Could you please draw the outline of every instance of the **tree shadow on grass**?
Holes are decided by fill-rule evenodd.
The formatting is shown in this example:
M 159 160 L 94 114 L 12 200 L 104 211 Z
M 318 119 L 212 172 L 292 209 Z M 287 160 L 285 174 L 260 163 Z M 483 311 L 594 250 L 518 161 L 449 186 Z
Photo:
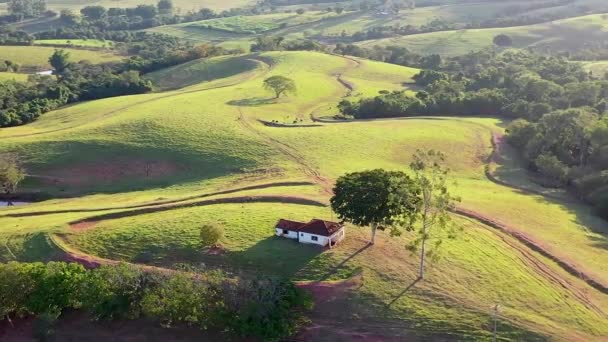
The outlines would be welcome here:
M 324 281 L 328 279 L 333 275 L 340 271 L 343 266 L 355 257 L 366 250 L 373 245 L 368 243 L 367 244 L 360 248 L 352 254 L 335 266 L 333 267 L 327 272 L 320 277 L 318 281 Z
M 255 272 L 260 274 L 280 276 L 288 278 L 292 278 L 295 274 L 306 266 L 315 258 L 321 254 L 324 250 L 321 246 L 302 244 L 290 239 L 273 236 L 261 240 L 245 250 L 232 252 L 227 252 L 226 257 L 228 262 L 238 269 L 248 272 Z
M 236 100 L 232 100 L 225 103 L 232 106 L 249 106 L 251 107 L 258 106 L 275 103 L 277 99 L 273 98 L 266 98 L 254 97 L 252 98 Z
M 417 277 L 413 282 L 409 284 L 406 288 L 391 300 L 387 305 L 387 307 L 391 307 L 395 302 L 401 298 L 411 289 L 419 282 L 423 279 L 419 277 Z

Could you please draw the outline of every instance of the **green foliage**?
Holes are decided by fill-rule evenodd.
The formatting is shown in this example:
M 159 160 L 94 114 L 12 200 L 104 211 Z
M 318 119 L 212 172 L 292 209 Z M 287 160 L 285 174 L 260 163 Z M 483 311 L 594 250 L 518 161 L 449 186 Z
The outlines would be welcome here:
M 153 286 L 156 282 L 153 275 L 144 273 L 138 268 L 124 264 L 116 266 L 102 266 L 92 271 L 84 284 L 83 289 L 84 296 L 83 301 L 83 307 L 90 312 L 96 317 L 102 319 L 135 318 L 139 317 L 141 313 L 140 302 L 144 295 L 147 286 Z
M 194 324 L 204 329 L 211 326 L 215 323 L 212 320 L 217 313 L 222 310 L 222 301 L 221 296 L 214 292 L 216 289 L 210 287 L 207 278 L 204 282 L 183 274 L 177 274 L 161 282 L 159 285 L 147 290 L 142 300 L 142 311 L 144 315 L 158 319 L 165 325 L 169 326 L 173 324 L 180 323 Z
M 46 340 L 52 335 L 52 325 L 63 310 L 83 308 L 99 319 L 136 318 L 144 317 L 156 319 L 166 325 L 184 323 L 198 326 L 202 329 L 224 330 L 242 336 L 251 336 L 274 340 L 294 334 L 304 321 L 301 310 L 310 310 L 311 298 L 289 281 L 270 278 L 250 280 L 228 278 L 225 274 L 217 272 L 196 275 L 178 272 L 161 272 L 143 271 L 139 268 L 123 264 L 102 266 L 88 271 L 78 264 L 57 262 L 45 264 L 24 264 L 12 262 L 7 264 L 0 264 L 0 314 L 7 318 L 29 314 L 38 316 L 35 329 L 39 339 Z
M 568 167 L 561 162 L 556 156 L 549 154 L 542 154 L 535 159 L 534 160 L 534 164 L 540 173 L 549 178 L 554 183 L 552 184 L 558 186 L 563 185 L 566 183 L 568 176 Z
M 410 168 L 414 174 L 413 178 L 420 190 L 420 207 L 416 214 L 416 218 L 420 223 L 420 227 L 417 231 L 417 237 L 410 242 L 407 247 L 412 251 L 420 250 L 420 261 L 419 278 L 423 279 L 425 268 L 425 258 L 428 256 L 434 259 L 438 257 L 438 249 L 443 242 L 443 238 L 454 238 L 456 231 L 449 212 L 455 207 L 455 203 L 461 200 L 457 197 L 453 196 L 450 192 L 448 183 L 450 170 L 445 165 L 445 155 L 438 151 L 430 150 L 426 151 L 418 150 L 414 155 Z M 409 225 L 408 230 L 415 230 L 415 226 Z M 426 244 L 433 241 L 432 249 Z
M 266 90 L 274 92 L 277 99 L 283 94 L 289 94 L 287 93 L 295 94 L 297 90 L 294 80 L 283 76 L 277 75 L 276 76 L 272 76 L 268 78 L 263 81 L 263 86 Z
M 7 7 L 10 14 L 17 17 L 17 21 L 24 20 L 22 19 L 27 18 L 36 17 L 42 15 L 46 10 L 46 0 L 10 0 Z
M 106 15 L 107 11 L 105 7 L 96 5 L 98 6 L 87 6 L 81 9 L 80 12 L 82 15 L 91 20 L 98 20 L 102 18 Z
M 0 156 L 0 186 L 5 194 L 10 194 L 15 192 L 19 184 L 26 176 L 25 171 L 21 166 L 18 159 L 16 155 L 12 154 L 4 154 Z
M 221 225 L 209 223 L 202 226 L 200 230 L 200 239 L 203 246 L 207 247 L 215 245 L 223 236 L 224 232 L 224 228 Z
M 371 226 L 372 232 L 371 243 L 374 243 L 376 229 L 380 227 L 384 228 L 389 227 L 395 231 L 401 226 L 410 226 L 414 222 L 419 203 L 418 195 L 420 190 L 411 178 L 401 171 L 387 171 L 380 169 L 347 174 L 338 178 L 333 190 L 334 194 L 330 201 L 332 208 L 338 215 L 340 219 L 361 226 Z
M 508 35 L 502 34 L 501 34 L 494 37 L 493 42 L 495 45 L 503 47 L 511 46 L 513 43 L 512 39 Z
M 53 313 L 60 314 L 63 309 L 70 308 L 79 308 L 81 297 L 80 291 L 86 278 L 86 270 L 79 264 L 56 262 L 50 262 L 33 275 L 33 282 L 36 286 L 29 295 L 26 303 L 28 311 L 36 315 L 46 313 Z
M 60 74 L 64 72 L 69 65 L 70 64 L 69 59 L 70 55 L 69 52 L 59 49 L 61 50 L 56 50 L 53 54 L 49 59 L 49 63 L 53 68 L 55 72 L 55 73 Z

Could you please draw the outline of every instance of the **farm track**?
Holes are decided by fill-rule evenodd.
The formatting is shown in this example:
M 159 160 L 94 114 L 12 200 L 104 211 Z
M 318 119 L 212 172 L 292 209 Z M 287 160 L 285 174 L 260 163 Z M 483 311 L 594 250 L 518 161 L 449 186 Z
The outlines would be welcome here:
M 248 59 L 258 62 L 265 69 L 260 72 L 251 72 L 251 75 L 243 79 L 240 79 L 230 83 L 208 88 L 187 90 L 183 91 L 169 91 L 169 93 L 161 96 L 142 100 L 110 111 L 105 113 L 95 120 L 100 120 L 122 111 L 135 107 L 165 99 L 194 93 L 225 88 L 234 86 L 246 81 L 262 76 L 268 73 L 272 66 L 267 60 L 258 56 L 252 56 Z M 15 135 L 3 137 L 4 139 L 28 137 L 59 132 L 74 129 L 89 124 L 89 122 L 79 124 L 48 131 Z
M 320 172 L 305 162 L 305 158 L 294 149 L 288 145 L 263 133 L 255 128 L 248 122 L 243 113 L 241 108 L 239 106 L 239 123 L 247 130 L 257 135 L 267 141 L 272 146 L 300 166 L 303 171 L 314 180 L 316 184 L 320 185 L 324 192 L 329 195 L 333 194 L 332 187 L 332 183 L 327 179 L 321 176 Z
M 97 208 L 89 209 L 72 209 L 48 211 L 41 211 L 21 213 L 8 214 L 0 216 L 1 217 L 26 217 L 39 216 L 51 214 L 76 213 L 81 212 L 96 212 L 113 210 L 136 209 L 150 207 L 173 204 L 201 198 L 230 194 L 244 191 L 265 189 L 274 187 L 297 186 L 315 185 L 317 183 L 307 182 L 275 182 L 273 183 L 268 183 L 224 190 L 192 196 L 166 201 L 151 202 L 135 205 Z
M 300 205 L 321 206 L 325 208 L 326 204 L 307 198 L 291 196 L 268 195 L 266 196 L 247 196 L 229 197 L 177 204 L 143 208 L 134 210 L 98 215 L 71 222 L 69 224 L 72 229 L 77 229 L 73 227 L 83 223 L 89 223 L 91 227 L 101 221 L 141 215 L 158 212 L 185 208 L 198 207 L 221 204 L 263 203 L 299 204 Z M 119 261 L 104 258 L 88 254 L 71 248 L 61 233 L 49 233 L 50 242 L 56 248 L 64 253 L 68 261 L 80 263 L 88 267 L 96 267 L 106 264 L 117 264 Z M 135 265 L 147 270 L 166 271 L 170 269 L 159 267 L 139 264 L 127 263 Z
M 568 273 L 583 280 L 590 286 L 604 294 L 608 294 L 608 287 L 600 281 L 587 274 L 571 263 L 557 256 L 541 245 L 537 242 L 523 234 L 521 229 L 510 227 L 506 225 L 475 211 L 459 208 L 453 209 L 453 213 L 468 217 L 509 235 L 518 240 L 522 244 L 555 262 L 559 266 Z M 430 117 L 406 117 L 404 118 L 376 119 L 370 119 L 342 121 L 331 121 L 319 119 L 314 120 L 318 122 L 329 123 L 350 123 L 394 120 L 394 121 L 423 119 L 434 120 L 459 121 L 476 126 L 490 131 L 492 151 L 485 161 L 484 169 L 484 173 L 487 179 L 495 184 L 516 190 L 528 195 L 545 197 L 568 203 L 577 203 L 577 201 L 547 194 L 524 187 L 516 186 L 504 181 L 499 180 L 490 172 L 490 163 L 497 160 L 501 143 L 504 143 L 500 136 L 485 125 L 456 118 Z M 567 283 L 566 279 L 561 280 Z M 539 259 L 538 262 L 543 263 Z

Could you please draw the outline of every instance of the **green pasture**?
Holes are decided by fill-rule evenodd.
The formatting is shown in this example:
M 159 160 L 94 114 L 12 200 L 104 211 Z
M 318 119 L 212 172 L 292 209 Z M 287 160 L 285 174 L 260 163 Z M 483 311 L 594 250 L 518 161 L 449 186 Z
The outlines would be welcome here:
M 514 47 L 529 47 L 541 50 L 547 49 L 562 51 L 574 51 L 585 47 L 588 43 L 604 36 L 608 30 L 608 16 L 601 14 L 596 14 L 533 25 L 501 28 L 475 29 L 465 29 L 461 30 L 436 32 L 375 40 L 364 41 L 357 44 L 365 47 L 397 45 L 402 46 L 422 54 L 460 55 L 473 51 L 493 46 L 493 38 L 500 34 L 506 34 L 512 38 Z
M 0 81 L 12 80 L 22 82 L 26 82 L 28 79 L 29 75 L 27 74 L 8 72 L 0 72 Z
M 18 63 L 25 67 L 43 69 L 49 69 L 50 67 L 48 60 L 49 58 L 54 52 L 56 48 L 41 46 L 3 46 L 0 50 L 0 60 L 10 60 Z M 124 57 L 108 52 L 66 48 L 62 48 L 70 54 L 70 59 L 73 61 L 87 60 L 93 63 L 100 63 L 118 61 Z
M 102 40 L 88 39 L 49 39 L 47 40 L 36 40 L 33 45 L 40 45 L 65 46 L 70 47 L 74 46 L 77 47 L 100 48 L 111 48 L 114 42 Z
M 594 61 L 592 62 L 583 62 L 583 67 L 584 65 L 585 69 L 593 73 L 596 77 L 601 77 L 607 73 L 608 73 L 608 61 Z
M 156 5 L 158 1 L 154 0 L 96 0 L 92 1 L 78 0 L 48 0 L 47 5 L 49 8 L 57 10 L 66 9 L 71 9 L 77 11 L 86 6 L 97 5 L 103 6 L 107 8 L 118 7 L 135 7 L 141 4 L 152 4 Z M 248 0 L 229 0 L 225 1 L 203 0 L 173 0 L 174 7 L 183 11 L 198 10 L 202 8 L 209 8 L 220 11 L 233 8 L 243 7 L 253 3 Z
M 413 282 L 418 259 L 404 249 L 411 234 L 393 239 L 383 232 L 376 246 L 364 249 L 369 230 L 349 226 L 345 243 L 328 252 L 272 237 L 272 225 L 279 217 L 305 220 L 315 217 L 336 219 L 327 207 L 278 203 L 247 203 L 194 206 L 199 200 L 241 196 L 288 196 L 327 202 L 332 181 L 346 172 L 377 168 L 405 170 L 416 148 L 443 150 L 456 181 L 455 192 L 463 198 L 459 206 L 490 217 L 535 240 L 554 255 L 569 262 L 600 281 L 608 283 L 607 224 L 591 214 L 586 206 L 529 194 L 489 182 L 484 173 L 492 132 L 502 132 L 507 123 L 495 118 L 415 118 L 326 124 L 316 127 L 266 127 L 257 120 L 310 123 L 310 114 L 323 107 L 331 107 L 349 93 L 337 75 L 354 84 L 354 92 L 369 96 L 381 89 L 408 89 L 415 69 L 312 52 L 272 52 L 195 61 L 148 75 L 162 89 L 176 90 L 92 101 L 49 112 L 32 124 L 0 130 L 0 151 L 15 150 L 23 159 L 31 175 L 24 184 L 23 192 L 41 191 L 56 197 L 73 196 L 0 211 L 0 257 L 4 260 L 32 260 L 54 258 L 60 253 L 47 234 L 58 234 L 70 248 L 101 257 L 163 265 L 184 262 L 238 270 L 282 274 L 297 280 L 344 279 L 359 274 L 361 284 L 334 312 L 353 324 L 371 319 L 413 327 L 434 334 L 450 331 L 465 339 L 489 338 L 489 307 L 500 303 L 502 337 L 518 340 L 542 339 L 541 335 L 564 340 L 593 340 L 608 335 L 608 320 L 599 311 L 608 309 L 607 297 L 564 271 L 560 267 L 507 236 L 478 223 L 456 218 L 464 230 L 459 239 L 444 243 L 443 259 L 431 265 L 429 277 L 406 292 L 402 291 Z M 225 252 L 215 256 L 203 253 L 196 239 L 201 224 L 220 221 L 227 230 L 221 244 Z M 296 80 L 297 94 L 277 99 L 261 87 L 264 78 L 279 74 Z M 506 180 L 526 178 L 525 173 L 512 171 L 518 166 L 515 156 L 505 155 L 492 169 Z M 68 227 L 69 222 L 122 211 L 122 218 L 110 218 L 79 232 Z M 165 205 L 155 212 L 138 212 L 136 206 Z M 213 194 L 225 189 L 236 189 L 229 194 Z M 309 182 L 300 186 L 282 182 Z M 257 189 L 241 188 L 267 184 Z M 187 204 L 193 207 L 170 207 Z

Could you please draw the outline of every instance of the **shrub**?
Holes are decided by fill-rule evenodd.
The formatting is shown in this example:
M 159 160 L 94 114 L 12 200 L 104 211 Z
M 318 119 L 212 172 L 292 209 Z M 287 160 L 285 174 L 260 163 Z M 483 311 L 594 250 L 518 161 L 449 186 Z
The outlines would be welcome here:
M 217 243 L 224 233 L 224 229 L 222 226 L 215 224 L 206 224 L 201 227 L 200 231 L 200 235 L 201 243 L 203 247 L 208 247 L 213 245 Z

